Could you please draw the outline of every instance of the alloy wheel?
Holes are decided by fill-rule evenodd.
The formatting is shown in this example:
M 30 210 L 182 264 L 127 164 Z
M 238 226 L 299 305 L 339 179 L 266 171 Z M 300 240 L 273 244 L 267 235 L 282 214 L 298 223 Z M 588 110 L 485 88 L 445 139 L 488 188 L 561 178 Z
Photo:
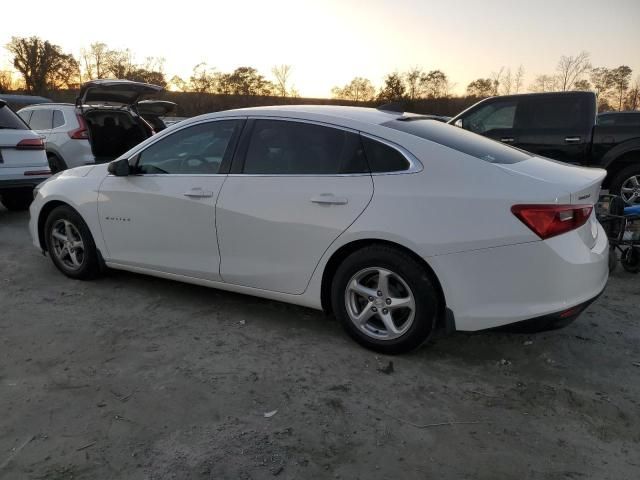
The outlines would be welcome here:
M 361 270 L 354 275 L 347 284 L 345 292 L 345 303 L 347 313 L 350 319 L 360 331 L 373 338 L 383 340 L 391 340 L 399 337 L 406 333 L 414 322 L 416 309 L 414 295 L 405 280 L 397 274 L 386 268 L 372 267 Z
M 640 175 L 634 175 L 626 179 L 622 184 L 620 194 L 625 203 L 632 205 L 639 201 L 640 201 Z
M 52 252 L 63 266 L 68 269 L 74 271 L 80 269 L 83 263 L 85 256 L 85 248 L 83 240 L 77 228 L 69 221 L 65 219 L 59 219 L 54 224 L 51 231 Z

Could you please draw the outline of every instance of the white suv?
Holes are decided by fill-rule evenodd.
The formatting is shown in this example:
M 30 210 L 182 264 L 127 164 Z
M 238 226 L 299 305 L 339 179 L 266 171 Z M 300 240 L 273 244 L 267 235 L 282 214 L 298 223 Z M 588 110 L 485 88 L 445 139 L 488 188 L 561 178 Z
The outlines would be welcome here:
M 83 84 L 75 104 L 53 103 L 34 105 L 23 108 L 18 113 L 31 128 L 45 138 L 46 150 L 51 170 L 55 172 L 78 166 L 107 162 L 112 160 L 147 138 L 160 129 L 155 121 L 151 124 L 143 118 L 144 109 L 152 109 L 153 114 L 170 110 L 175 105 L 170 102 L 137 102 L 142 95 L 157 93 L 163 89 L 159 86 L 124 80 L 95 80 Z
M 33 197 L 33 188 L 38 184 L 50 176 L 50 172 L 44 150 L 44 143 L 42 138 L 34 132 L 7 106 L 5 101 L 0 98 L 0 201 L 8 210 L 26 210 L 29 206 Z

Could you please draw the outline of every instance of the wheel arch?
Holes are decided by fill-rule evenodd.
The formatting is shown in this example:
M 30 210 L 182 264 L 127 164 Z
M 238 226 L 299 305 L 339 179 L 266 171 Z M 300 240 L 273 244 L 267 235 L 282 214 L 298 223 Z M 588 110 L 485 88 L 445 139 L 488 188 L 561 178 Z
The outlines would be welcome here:
M 440 280 L 431 266 L 419 255 L 409 248 L 393 241 L 373 238 L 368 238 L 364 239 L 357 239 L 343 245 L 334 252 L 326 263 L 322 274 L 321 287 L 321 305 L 323 310 L 329 313 L 332 311 L 331 304 L 331 282 L 340 263 L 350 254 L 360 249 L 374 245 L 382 245 L 394 248 L 407 254 L 419 263 L 425 270 L 433 282 L 439 301 L 438 321 L 438 326 L 443 326 L 447 316 L 446 307 L 446 298 Z
M 603 184 L 605 188 L 609 187 L 613 178 L 623 169 L 634 163 L 640 163 L 640 139 L 634 139 L 636 140 L 629 141 L 615 147 L 604 156 L 602 163 L 603 167 L 607 170 L 608 174 Z

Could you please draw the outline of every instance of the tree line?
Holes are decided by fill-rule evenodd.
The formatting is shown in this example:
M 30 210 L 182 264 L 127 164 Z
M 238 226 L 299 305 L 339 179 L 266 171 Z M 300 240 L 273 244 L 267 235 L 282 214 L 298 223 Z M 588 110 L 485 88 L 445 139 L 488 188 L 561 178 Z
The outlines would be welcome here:
M 292 69 L 291 65 L 277 65 L 272 68 L 269 79 L 251 66 L 241 66 L 230 72 L 221 72 L 205 63 L 196 64 L 187 79 L 176 75 L 168 77 L 164 68 L 164 59 L 160 57 L 149 57 L 138 63 L 130 49 L 114 49 L 102 42 L 95 42 L 83 49 L 77 58 L 51 42 L 33 37 L 13 37 L 6 47 L 10 54 L 17 78 L 12 71 L 0 71 L 0 92 L 19 90 L 38 95 L 66 89 L 77 89 L 82 82 L 92 79 L 111 78 L 127 79 L 160 85 L 174 91 L 219 94 L 224 95 L 298 97 L 298 93 L 291 81 Z M 555 72 L 537 75 L 527 89 L 533 92 L 588 90 L 596 92 L 600 110 L 640 109 L 640 76 L 632 83 L 632 69 L 624 64 L 614 68 L 592 66 L 588 52 L 582 52 L 576 55 L 560 57 Z M 331 92 L 333 99 L 364 103 L 444 99 L 451 98 L 456 85 L 442 69 L 426 70 L 414 67 L 405 72 L 393 72 L 386 75 L 381 86 L 377 88 L 371 80 L 358 76 L 345 85 L 332 87 Z M 517 68 L 503 67 L 486 77 L 475 79 L 466 86 L 465 97 L 476 98 L 525 92 L 525 68 L 521 65 Z

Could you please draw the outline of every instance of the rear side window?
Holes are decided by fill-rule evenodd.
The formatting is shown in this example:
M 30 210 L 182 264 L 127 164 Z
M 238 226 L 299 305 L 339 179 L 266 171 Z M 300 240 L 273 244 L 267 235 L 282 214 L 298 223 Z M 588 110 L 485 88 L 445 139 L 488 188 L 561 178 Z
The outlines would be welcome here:
M 516 118 L 516 128 L 529 129 L 558 129 L 575 128 L 583 126 L 588 115 L 584 108 L 585 104 L 584 99 L 578 96 L 557 97 L 553 96 L 551 97 L 535 97 L 523 99 Z
M 407 159 L 397 150 L 383 143 L 370 139 L 366 137 L 362 137 L 362 142 L 371 173 L 391 172 L 402 171 L 409 169 L 410 165 Z
M 8 129 L 27 130 L 28 128 L 18 115 L 13 112 L 8 106 L 4 105 L 5 106 L 0 106 L 0 129 Z
M 383 126 L 397 130 L 428 140 L 491 163 L 512 164 L 531 158 L 532 154 L 507 146 L 483 136 L 472 133 L 464 129 L 426 119 L 408 117 L 406 118 L 393 120 L 382 124 Z
M 36 130 L 47 130 L 52 128 L 52 110 L 48 109 L 37 109 L 33 111 L 31 119 L 29 123 L 31 129 Z
M 64 118 L 62 111 L 58 110 L 54 110 L 53 113 L 53 120 L 52 127 L 55 128 L 62 126 L 65 123 Z
M 293 121 L 271 120 L 256 120 L 252 132 L 246 155 L 243 172 L 247 174 L 282 175 L 326 175 L 348 173 L 368 173 L 368 168 L 362 150 L 359 135 L 335 128 Z
M 32 110 L 25 110 L 27 111 L 22 111 L 18 112 L 18 116 L 28 125 L 33 112 Z

